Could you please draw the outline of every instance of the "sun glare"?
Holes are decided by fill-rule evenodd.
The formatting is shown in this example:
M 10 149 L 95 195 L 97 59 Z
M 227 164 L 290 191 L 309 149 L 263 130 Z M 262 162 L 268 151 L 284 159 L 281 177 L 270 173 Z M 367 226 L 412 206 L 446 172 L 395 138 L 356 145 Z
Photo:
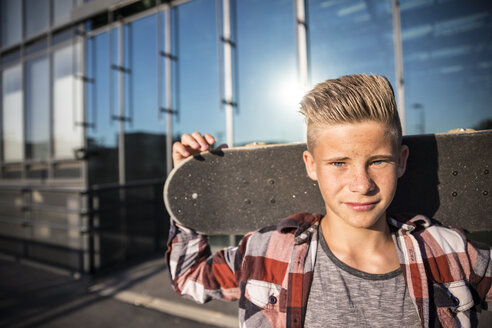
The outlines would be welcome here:
M 287 80 L 283 83 L 279 83 L 279 85 L 276 94 L 278 98 L 278 102 L 284 106 L 293 107 L 298 107 L 299 103 L 303 96 L 304 92 L 302 88 L 296 80 Z

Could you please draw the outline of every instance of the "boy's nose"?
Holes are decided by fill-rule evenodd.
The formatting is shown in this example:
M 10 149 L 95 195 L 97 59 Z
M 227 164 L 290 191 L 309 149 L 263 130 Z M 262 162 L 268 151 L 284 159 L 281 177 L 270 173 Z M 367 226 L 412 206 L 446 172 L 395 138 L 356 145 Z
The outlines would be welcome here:
M 359 193 L 363 194 L 367 194 L 375 189 L 375 185 L 373 181 L 369 175 L 365 172 L 358 172 L 353 178 L 350 184 L 350 191 Z

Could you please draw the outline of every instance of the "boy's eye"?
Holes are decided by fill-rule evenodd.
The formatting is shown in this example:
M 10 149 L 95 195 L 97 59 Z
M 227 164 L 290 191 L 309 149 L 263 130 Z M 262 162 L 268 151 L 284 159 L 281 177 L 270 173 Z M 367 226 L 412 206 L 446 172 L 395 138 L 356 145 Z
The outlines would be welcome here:
M 376 160 L 371 163 L 372 166 L 385 166 L 385 164 L 389 164 L 391 161 L 392 163 L 392 161 L 388 159 L 389 160 L 385 159 L 381 159 L 383 160 Z
M 332 162 L 331 164 L 334 166 L 339 167 L 343 166 L 345 163 L 343 162 Z

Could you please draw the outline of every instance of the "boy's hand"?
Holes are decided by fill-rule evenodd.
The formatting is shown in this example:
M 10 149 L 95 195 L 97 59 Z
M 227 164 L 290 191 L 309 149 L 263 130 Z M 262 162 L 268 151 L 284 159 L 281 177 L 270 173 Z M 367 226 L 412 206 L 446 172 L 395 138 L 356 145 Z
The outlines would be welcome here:
M 200 132 L 195 132 L 191 134 L 183 134 L 181 137 L 181 142 L 178 141 L 173 144 L 173 162 L 175 167 L 185 159 L 189 157 L 197 154 L 203 151 L 209 150 L 211 145 L 215 144 L 215 138 L 209 134 L 202 135 Z

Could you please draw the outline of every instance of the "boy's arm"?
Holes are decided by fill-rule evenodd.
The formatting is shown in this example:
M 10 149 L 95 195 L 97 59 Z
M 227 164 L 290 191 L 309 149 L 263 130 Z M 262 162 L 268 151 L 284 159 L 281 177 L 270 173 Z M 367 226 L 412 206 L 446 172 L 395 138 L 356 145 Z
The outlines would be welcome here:
M 171 227 L 168 245 L 168 249 L 166 253 L 166 260 L 175 291 L 180 295 L 186 295 L 192 298 L 199 303 L 204 303 L 212 299 L 235 300 L 239 298 L 240 292 L 237 282 L 239 267 L 239 263 L 241 263 L 241 252 L 236 248 L 227 248 L 220 251 L 212 256 L 209 248 L 207 237 L 199 234 L 191 229 L 186 228 L 176 225 L 171 219 Z
M 170 234 L 168 238 L 168 248 L 166 254 L 166 259 L 175 291 L 180 295 L 188 295 L 198 302 L 203 303 L 211 299 L 237 300 L 240 294 L 236 278 L 239 266 L 242 261 L 241 252 L 236 248 L 227 248 L 212 256 L 208 242 L 208 238 L 197 233 L 191 229 L 180 226 L 171 220 Z M 210 149 L 216 140 L 212 135 L 195 132 L 191 134 L 183 134 L 180 141 L 173 143 L 173 161 L 175 167 L 188 157 Z

